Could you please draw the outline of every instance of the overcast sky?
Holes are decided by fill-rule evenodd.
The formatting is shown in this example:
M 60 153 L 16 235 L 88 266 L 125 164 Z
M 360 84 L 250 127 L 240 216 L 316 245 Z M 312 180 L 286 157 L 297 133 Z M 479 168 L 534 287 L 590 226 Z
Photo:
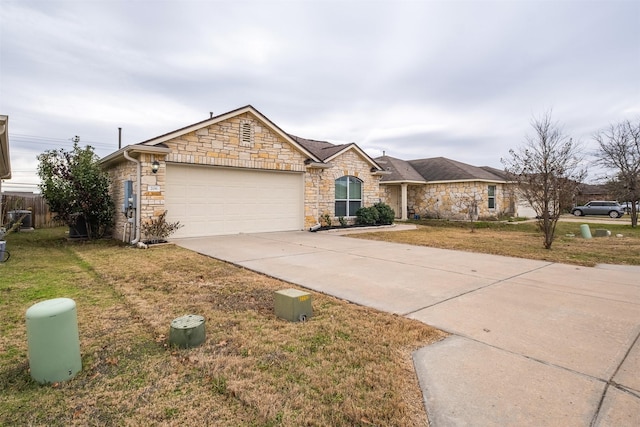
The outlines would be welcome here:
M 2 185 L 35 183 L 36 155 L 49 148 L 71 147 L 75 134 L 102 157 L 117 149 L 118 127 L 123 127 L 123 145 L 137 143 L 193 123 L 250 104 L 287 132 L 310 139 L 356 143 L 374 158 L 385 153 L 406 160 L 442 156 L 474 165 L 502 168 L 500 160 L 510 149 L 522 145 L 532 118 L 551 109 L 567 134 L 583 143 L 586 154 L 595 148 L 590 135 L 611 123 L 640 117 L 640 1 L 565 1 L 561 0 L 463 1 L 163 1 L 111 0 L 55 1 L 0 0 L 0 114 L 9 115 L 9 132 L 13 179 Z

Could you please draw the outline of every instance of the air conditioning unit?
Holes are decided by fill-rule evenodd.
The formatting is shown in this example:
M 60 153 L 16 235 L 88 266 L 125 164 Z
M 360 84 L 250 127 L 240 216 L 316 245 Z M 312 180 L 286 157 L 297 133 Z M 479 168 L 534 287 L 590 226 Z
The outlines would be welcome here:
M 312 308 L 312 296 L 310 293 L 294 289 L 277 290 L 274 294 L 274 303 L 275 315 L 280 318 L 290 321 L 295 322 L 305 321 L 312 317 L 313 313 Z

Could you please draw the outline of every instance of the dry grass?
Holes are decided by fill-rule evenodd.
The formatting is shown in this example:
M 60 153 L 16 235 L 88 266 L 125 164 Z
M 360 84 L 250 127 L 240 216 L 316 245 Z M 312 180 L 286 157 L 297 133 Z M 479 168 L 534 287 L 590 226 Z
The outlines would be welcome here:
M 585 239 L 580 237 L 580 223 L 558 223 L 556 238 L 550 251 L 543 248 L 543 237 L 536 229 L 534 223 L 477 223 L 472 231 L 468 223 L 441 221 L 419 221 L 417 230 L 365 233 L 349 236 L 359 238 L 403 243 L 440 248 L 483 253 L 590 266 L 600 263 L 640 265 L 640 229 L 634 229 L 627 225 L 602 225 L 594 224 L 590 226 L 592 234 L 596 228 L 610 229 L 613 235 L 622 233 L 624 237 L 616 237 Z M 574 237 L 566 236 L 573 233 Z
M 1 268 L 0 291 L 4 313 L 0 343 L 0 425 L 215 425 L 226 426 L 427 425 L 426 416 L 411 359 L 411 351 L 442 338 L 444 334 L 418 322 L 358 306 L 314 292 L 314 317 L 306 323 L 291 323 L 275 318 L 272 307 L 273 292 L 292 285 L 172 246 L 141 251 L 111 243 L 65 245 L 54 234 L 46 244 L 31 236 L 32 243 L 11 240 L 12 260 Z M 29 379 L 23 311 L 39 300 L 62 296 L 73 298 L 77 301 L 83 365 L 83 370 L 72 380 L 52 386 L 39 386 Z M 168 326 L 172 319 L 191 312 L 206 317 L 207 342 L 197 348 L 184 350 L 167 347 Z

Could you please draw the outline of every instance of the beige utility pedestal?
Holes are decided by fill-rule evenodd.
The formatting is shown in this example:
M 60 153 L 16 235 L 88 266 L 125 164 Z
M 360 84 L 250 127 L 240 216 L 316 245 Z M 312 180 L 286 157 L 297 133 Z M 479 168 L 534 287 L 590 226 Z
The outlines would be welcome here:
M 305 321 L 312 317 L 313 313 L 312 308 L 312 298 L 311 294 L 295 289 L 286 289 L 277 291 L 274 294 L 274 308 L 276 316 L 283 319 L 294 322 Z

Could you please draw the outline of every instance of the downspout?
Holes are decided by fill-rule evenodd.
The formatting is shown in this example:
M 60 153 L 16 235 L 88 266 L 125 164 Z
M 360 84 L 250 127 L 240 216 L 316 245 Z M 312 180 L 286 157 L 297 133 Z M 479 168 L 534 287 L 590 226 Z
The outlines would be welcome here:
M 133 162 L 137 164 L 137 181 L 138 193 L 136 197 L 136 204 L 135 227 L 135 236 L 134 240 L 129 243 L 133 245 L 137 244 L 140 240 L 140 233 L 141 215 L 140 211 L 141 205 L 141 163 L 140 161 L 129 156 L 128 150 L 124 150 L 123 154 L 126 159 Z

